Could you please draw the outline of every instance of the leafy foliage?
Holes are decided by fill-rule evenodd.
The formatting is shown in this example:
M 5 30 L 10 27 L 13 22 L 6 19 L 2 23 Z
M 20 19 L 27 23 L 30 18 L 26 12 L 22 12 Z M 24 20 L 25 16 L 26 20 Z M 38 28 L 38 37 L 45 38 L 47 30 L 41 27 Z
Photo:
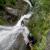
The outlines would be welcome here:
M 49 4 L 50 6 L 50 1 L 48 0 L 32 0 L 33 5 L 32 3 L 33 7 L 33 14 L 29 21 L 28 26 L 28 27 L 30 31 L 34 36 L 37 40 L 37 42 L 34 46 L 33 48 L 35 48 L 35 50 L 44 50 L 46 46 L 46 37 L 47 33 L 50 28 L 50 8 Z
M 16 0 L 0 0 L 0 6 L 9 5 L 15 5 L 16 4 Z

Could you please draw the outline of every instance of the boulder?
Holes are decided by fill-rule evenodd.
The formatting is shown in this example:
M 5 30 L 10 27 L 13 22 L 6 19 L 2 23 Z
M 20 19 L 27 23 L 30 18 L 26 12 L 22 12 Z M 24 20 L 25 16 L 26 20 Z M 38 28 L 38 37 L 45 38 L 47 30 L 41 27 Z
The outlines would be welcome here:
M 13 15 L 17 16 L 17 9 L 14 9 L 10 7 L 5 7 L 6 12 Z

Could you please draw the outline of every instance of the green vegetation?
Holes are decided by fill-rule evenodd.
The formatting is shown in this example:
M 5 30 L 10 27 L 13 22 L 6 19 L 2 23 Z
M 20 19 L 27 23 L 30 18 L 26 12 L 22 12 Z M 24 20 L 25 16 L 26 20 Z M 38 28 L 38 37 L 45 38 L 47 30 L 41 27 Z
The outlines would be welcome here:
M 49 31 L 50 27 L 50 5 L 49 7 L 50 3 L 50 0 L 32 0 L 33 5 L 32 3 L 33 7 L 33 14 L 29 21 L 28 26 L 28 27 L 30 31 L 34 36 L 37 40 L 37 42 L 34 46 L 33 49 L 36 50 L 45 50 L 46 44 L 46 40 L 47 32 Z
M 28 27 L 30 31 L 30 33 L 32 33 L 37 40 L 37 42 L 33 47 L 34 50 L 45 50 L 46 44 L 46 38 L 48 30 L 50 30 L 50 0 L 31 0 L 31 2 L 33 6 L 33 14 L 29 21 L 28 26 Z M 16 0 L 0 0 L 0 7 L 1 5 L 3 9 L 4 6 L 11 6 L 16 5 Z M 0 17 L 0 24 L 5 24 L 6 23 L 7 25 L 7 21 L 4 19 Z
M 16 0 L 0 0 L 0 4 L 1 6 L 8 5 L 15 5 L 16 4 Z
M 4 24 L 5 25 L 6 24 L 7 26 L 8 22 L 6 20 L 1 17 L 0 18 L 0 24 L 3 25 Z
M 4 16 L 6 16 L 5 6 L 6 7 L 7 6 L 12 7 L 16 5 L 16 0 L 0 0 L 0 25 L 4 25 L 8 24 L 7 18 L 5 21 Z

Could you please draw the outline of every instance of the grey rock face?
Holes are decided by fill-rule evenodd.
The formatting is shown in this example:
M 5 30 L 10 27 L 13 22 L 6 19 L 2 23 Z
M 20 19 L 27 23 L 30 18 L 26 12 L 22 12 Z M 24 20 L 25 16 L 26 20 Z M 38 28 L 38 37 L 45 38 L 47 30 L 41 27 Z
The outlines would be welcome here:
M 12 15 L 19 16 L 26 14 L 29 10 L 29 5 L 27 3 L 23 2 L 17 2 L 16 6 L 12 8 L 10 7 L 5 7 L 5 11 Z
M 6 11 L 10 14 L 17 16 L 17 9 L 14 9 L 10 7 L 5 7 Z
M 13 45 L 12 46 L 9 50 L 27 50 L 26 45 L 24 41 L 23 36 L 21 33 L 17 38 Z
M 47 38 L 47 46 L 45 50 L 50 50 L 50 33 L 49 31 Z

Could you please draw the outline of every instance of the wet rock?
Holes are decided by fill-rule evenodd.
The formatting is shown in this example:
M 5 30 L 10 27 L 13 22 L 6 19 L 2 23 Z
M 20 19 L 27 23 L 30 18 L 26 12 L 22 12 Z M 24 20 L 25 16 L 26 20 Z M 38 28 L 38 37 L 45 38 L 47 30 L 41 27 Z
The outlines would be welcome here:
M 22 24 L 27 26 L 27 25 L 29 21 L 29 19 L 24 18 L 22 22 Z
M 9 50 L 27 50 L 26 45 L 24 41 L 23 35 L 21 33 L 17 38 L 13 45 L 12 46 Z
M 13 7 L 5 7 L 5 11 L 10 14 L 13 15 L 17 16 L 21 16 L 25 14 L 29 11 L 30 7 L 27 3 L 23 1 L 17 0 L 16 4 L 17 5 L 12 8 Z
M 14 9 L 10 7 L 5 7 L 5 9 L 7 12 L 7 13 L 17 16 L 17 9 Z

